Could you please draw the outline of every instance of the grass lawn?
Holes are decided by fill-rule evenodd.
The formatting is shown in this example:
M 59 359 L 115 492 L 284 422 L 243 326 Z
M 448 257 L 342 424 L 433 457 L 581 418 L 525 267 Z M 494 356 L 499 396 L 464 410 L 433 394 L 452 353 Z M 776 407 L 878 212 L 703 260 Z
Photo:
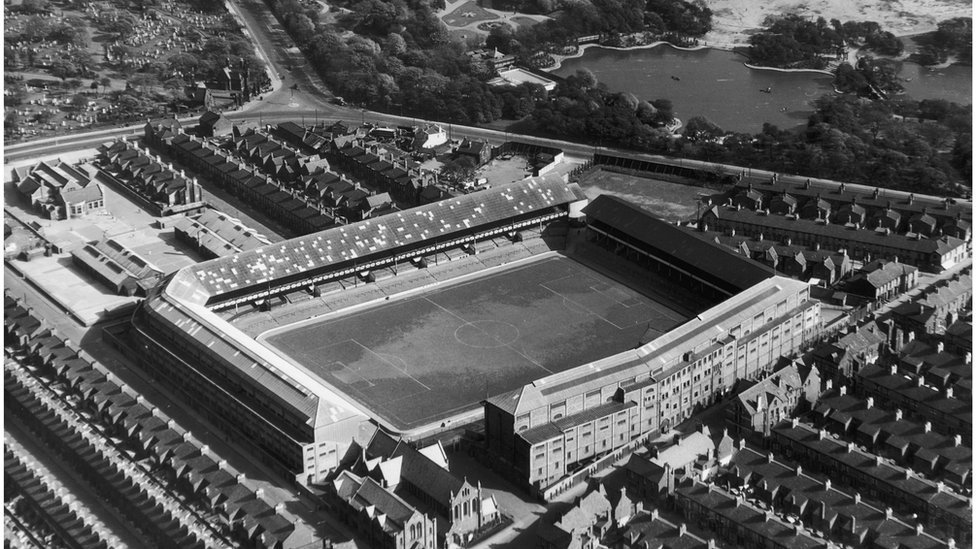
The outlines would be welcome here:
M 274 331 L 258 338 L 401 429 L 416 428 L 478 407 L 480 400 L 518 387 L 541 377 L 634 348 L 647 331 L 663 333 L 686 320 L 686 316 L 564 256 L 549 257 L 336 318 L 314 320 Z
M 461 27 L 466 26 L 472 23 L 478 23 L 498 19 L 498 16 L 482 8 L 474 1 L 468 1 L 442 17 L 443 22 L 448 26 L 455 27 Z

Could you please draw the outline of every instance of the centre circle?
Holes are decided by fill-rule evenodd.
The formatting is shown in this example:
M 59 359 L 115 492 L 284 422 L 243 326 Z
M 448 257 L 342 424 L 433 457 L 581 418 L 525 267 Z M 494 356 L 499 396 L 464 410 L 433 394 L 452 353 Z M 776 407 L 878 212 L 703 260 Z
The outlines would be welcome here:
M 520 335 L 518 328 L 507 322 L 492 320 L 482 320 L 464 323 L 455 330 L 455 338 L 462 344 L 476 348 L 492 348 L 506 346 L 516 341 Z

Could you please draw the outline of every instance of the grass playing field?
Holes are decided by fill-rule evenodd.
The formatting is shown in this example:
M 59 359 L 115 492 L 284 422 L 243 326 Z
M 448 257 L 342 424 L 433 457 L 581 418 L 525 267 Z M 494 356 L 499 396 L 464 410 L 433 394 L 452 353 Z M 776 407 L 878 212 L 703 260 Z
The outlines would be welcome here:
M 316 374 L 332 386 L 355 399 L 401 430 L 416 428 L 477 407 L 482 399 L 520 386 L 541 377 L 636 347 L 641 336 L 650 329 L 662 333 L 686 320 L 686 316 L 564 256 L 549 257 L 338 317 L 314 320 L 275 330 L 258 339 Z

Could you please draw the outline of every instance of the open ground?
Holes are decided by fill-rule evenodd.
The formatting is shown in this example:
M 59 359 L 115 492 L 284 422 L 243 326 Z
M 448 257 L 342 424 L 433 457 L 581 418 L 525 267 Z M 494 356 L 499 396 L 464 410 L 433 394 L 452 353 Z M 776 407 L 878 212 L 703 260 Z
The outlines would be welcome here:
M 481 399 L 519 387 L 536 379 L 636 347 L 644 333 L 662 334 L 688 319 L 674 307 L 650 298 L 566 257 L 549 255 L 523 264 L 349 314 L 302 322 L 263 334 L 258 339 L 293 362 L 304 367 L 400 429 L 416 428 L 476 408 Z
M 695 219 L 698 213 L 697 206 L 699 195 L 712 195 L 717 191 L 705 187 L 676 183 L 597 169 L 587 172 L 578 182 L 588 197 L 592 199 L 601 194 L 609 194 L 634 203 L 663 219 L 670 221 L 685 221 Z
M 712 47 L 730 49 L 735 46 L 747 46 L 750 34 L 762 27 L 766 17 L 793 14 L 815 19 L 822 16 L 827 20 L 836 19 L 843 21 L 876 21 L 884 29 L 900 36 L 916 34 L 935 30 L 939 21 L 956 17 L 972 17 L 972 2 L 968 0 L 902 0 L 894 3 L 889 0 L 861 0 L 854 2 L 843 0 L 776 0 L 761 2 L 753 0 L 706 0 L 706 4 L 713 12 L 713 30 L 705 36 L 705 43 Z

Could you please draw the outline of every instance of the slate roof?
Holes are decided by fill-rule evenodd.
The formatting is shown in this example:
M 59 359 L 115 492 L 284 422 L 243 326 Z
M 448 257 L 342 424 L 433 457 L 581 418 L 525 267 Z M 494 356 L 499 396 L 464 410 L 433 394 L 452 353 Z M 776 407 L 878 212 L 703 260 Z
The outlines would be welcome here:
M 708 543 L 701 538 L 687 532 L 682 533 L 678 526 L 659 517 L 645 512 L 639 512 L 627 523 L 621 537 L 626 540 L 630 547 L 640 547 L 646 542 L 649 547 L 658 547 L 672 549 L 705 549 L 709 547 Z
M 796 533 L 793 528 L 775 517 L 768 517 L 760 510 L 747 503 L 738 504 L 733 496 L 712 486 L 696 482 L 695 484 L 678 487 L 675 492 L 681 497 L 693 501 L 709 511 L 722 517 L 732 524 L 740 525 L 758 536 L 795 549 L 817 549 L 826 547 L 825 543 L 819 541 L 804 533 Z
M 766 404 L 775 400 L 787 400 L 786 393 L 793 390 L 801 391 L 804 383 L 795 365 L 791 364 L 745 390 L 740 392 L 736 397 L 749 415 L 758 412 L 758 402 L 761 396 Z
M 749 178 L 737 183 L 736 189 L 750 186 L 765 193 L 777 193 L 788 192 L 798 197 L 821 197 L 835 203 L 849 203 L 853 201 L 872 209 L 882 209 L 889 206 L 903 212 L 920 212 L 927 207 L 930 213 L 954 217 L 959 214 L 967 218 L 972 218 L 972 203 L 966 200 L 946 199 L 933 196 L 913 195 L 910 202 L 908 193 L 883 189 L 862 190 L 850 185 L 842 184 L 823 183 L 818 181 L 810 181 L 809 187 L 803 183 L 792 183 L 781 179 L 774 183 L 766 179 Z M 731 193 L 737 192 L 734 188 Z
M 955 237 L 949 236 L 916 239 L 906 235 L 894 234 L 887 235 L 882 231 L 871 229 L 858 229 L 842 225 L 821 223 L 806 219 L 794 219 L 779 215 L 768 215 L 758 212 L 716 206 L 710 210 L 718 219 L 742 223 L 747 225 L 767 227 L 776 230 L 807 234 L 826 239 L 832 238 L 870 245 L 885 247 L 892 249 L 925 254 L 944 254 L 965 244 L 965 242 Z
M 955 515 L 964 523 L 973 521 L 966 498 L 938 489 L 935 482 L 907 474 L 904 468 L 878 459 L 872 454 L 859 450 L 850 443 L 846 443 L 829 435 L 821 437 L 818 431 L 810 425 L 800 422 L 784 421 L 772 430 L 776 435 L 801 445 L 814 452 L 820 453 L 826 459 L 833 459 L 862 474 L 869 476 L 879 485 L 888 486 L 905 494 L 941 508 L 946 513 Z
M 381 458 L 385 460 L 401 458 L 400 471 L 400 479 L 405 480 L 447 509 L 452 509 L 452 494 L 456 496 L 466 484 L 465 480 L 460 479 L 418 450 L 414 448 L 404 441 L 395 439 L 381 430 L 377 430 L 367 446 L 366 455 L 372 458 Z
M 901 277 L 906 276 L 918 271 L 917 267 L 898 262 L 892 262 L 880 260 L 876 260 L 871 262 L 861 270 L 866 273 L 866 281 L 877 289 Z
M 801 472 L 775 460 L 769 460 L 767 456 L 748 447 L 738 451 L 733 458 L 731 464 L 732 469 L 741 479 L 751 475 L 761 479 L 756 483 L 762 485 L 765 490 L 780 494 L 786 494 L 792 501 L 794 505 L 825 509 L 829 516 L 835 517 L 845 524 L 850 524 L 853 517 L 853 525 L 858 538 L 871 538 L 871 533 L 889 529 L 884 525 L 889 522 L 901 523 L 903 530 L 910 530 L 914 535 L 914 529 L 898 520 L 888 516 L 887 513 Z
M 599 221 L 651 248 L 666 254 L 671 258 L 690 267 L 693 273 L 701 273 L 710 281 L 732 293 L 750 287 L 776 273 L 773 269 L 701 238 L 692 233 L 658 218 L 634 204 L 610 195 L 600 195 L 582 210 L 589 219 Z
M 61 196 L 63 201 L 68 205 L 98 201 L 103 198 L 103 193 L 99 184 L 93 182 L 84 187 L 68 189 L 62 191 Z
M 334 482 L 338 495 L 349 503 L 355 510 L 359 511 L 373 507 L 376 514 L 383 514 L 394 523 L 389 525 L 389 519 L 384 526 L 385 531 L 400 531 L 403 526 L 417 511 L 403 500 L 368 477 L 360 478 L 348 471 L 342 471 Z

